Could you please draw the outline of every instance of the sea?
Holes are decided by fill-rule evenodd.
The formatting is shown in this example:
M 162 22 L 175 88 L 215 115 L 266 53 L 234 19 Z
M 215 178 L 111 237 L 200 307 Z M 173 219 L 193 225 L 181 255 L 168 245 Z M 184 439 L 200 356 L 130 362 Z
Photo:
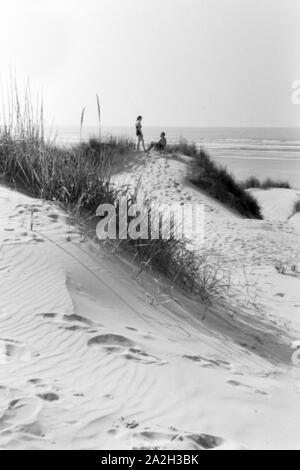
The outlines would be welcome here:
M 158 140 L 161 132 L 166 132 L 168 143 L 176 143 L 183 139 L 191 143 L 195 143 L 198 148 L 202 147 L 206 149 L 214 160 L 225 167 L 235 176 L 237 180 L 242 181 L 251 176 L 255 176 L 261 180 L 268 178 L 279 180 L 288 181 L 293 188 L 300 189 L 300 128 L 224 128 L 218 127 L 214 128 L 194 127 L 148 127 L 144 125 L 143 129 L 145 141 Z M 68 126 L 61 126 L 52 131 L 57 143 L 63 145 L 70 145 L 76 143 L 81 139 L 87 141 L 89 137 L 99 135 L 99 127 L 85 127 L 80 131 L 80 127 Z M 103 126 L 101 130 L 102 137 L 117 136 L 122 136 L 135 139 L 135 127 L 107 127 Z

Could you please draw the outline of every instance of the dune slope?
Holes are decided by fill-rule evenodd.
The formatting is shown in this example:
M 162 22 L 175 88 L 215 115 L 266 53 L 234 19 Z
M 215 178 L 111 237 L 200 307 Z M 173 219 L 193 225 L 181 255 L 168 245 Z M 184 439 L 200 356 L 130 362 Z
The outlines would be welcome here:
M 261 264 L 254 263 L 268 287 L 261 282 L 262 295 L 256 292 L 259 308 L 253 309 L 253 298 L 246 302 L 239 302 L 243 286 L 238 286 L 232 295 L 229 309 L 221 300 L 208 307 L 175 292 L 171 299 L 165 294 L 163 281 L 153 282 L 149 276 L 136 280 L 134 267 L 122 262 L 94 243 L 85 240 L 77 228 L 71 225 L 65 213 L 53 204 L 33 199 L 5 188 L 0 188 L 0 449 L 124 449 L 139 448 L 182 449 L 300 448 L 300 411 L 299 368 L 291 362 L 293 341 L 299 338 L 296 317 L 299 313 L 298 276 L 283 277 L 272 264 L 278 246 L 263 251 L 263 242 L 257 243 L 264 232 L 275 245 L 280 240 L 290 258 L 296 254 L 294 234 L 291 229 L 284 233 L 284 240 L 263 221 L 244 221 L 207 200 L 207 237 L 218 229 L 223 235 L 224 251 L 215 234 L 215 251 L 222 251 L 224 265 L 229 262 L 233 245 L 238 260 L 255 245 Z M 178 161 L 166 168 L 168 185 L 183 184 L 178 178 Z M 182 188 L 183 194 L 173 190 L 165 196 L 174 198 L 196 194 L 193 188 Z M 150 163 L 151 175 L 161 173 L 164 163 L 158 160 Z M 233 242 L 232 234 L 236 232 L 236 224 L 244 224 Z M 278 292 L 277 276 L 281 276 L 279 284 L 285 292 Z M 249 233 L 256 234 L 254 242 Z

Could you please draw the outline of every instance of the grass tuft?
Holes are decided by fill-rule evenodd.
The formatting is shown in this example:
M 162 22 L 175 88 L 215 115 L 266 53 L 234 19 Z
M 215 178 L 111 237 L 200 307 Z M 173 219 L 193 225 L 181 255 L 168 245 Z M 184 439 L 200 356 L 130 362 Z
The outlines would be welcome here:
M 278 188 L 282 188 L 291 189 L 291 188 L 290 184 L 286 181 L 282 181 L 274 180 L 270 178 L 265 179 L 267 180 L 261 181 L 255 177 L 251 177 L 241 183 L 241 187 L 244 189 L 257 188 L 263 189 Z
M 261 219 L 260 209 L 255 199 L 237 183 L 233 176 L 228 172 L 226 168 L 218 165 L 208 154 L 204 149 L 201 149 L 194 157 L 192 172 L 190 180 L 194 185 L 206 191 L 209 195 L 238 212 L 242 215 L 249 218 Z
M 195 157 L 198 153 L 198 151 L 197 147 L 195 143 L 190 144 L 185 138 L 181 137 L 178 144 L 167 145 L 167 149 L 168 153 L 180 153 L 187 156 L 191 157 Z
M 231 208 L 235 210 L 245 217 L 258 219 L 262 218 L 259 207 L 256 201 L 235 179 L 232 174 L 230 174 L 226 168 L 218 165 L 202 147 L 199 151 L 195 144 L 188 144 L 185 139 L 181 139 L 179 144 L 167 147 L 169 152 L 180 153 L 187 156 L 192 157 L 192 164 L 191 173 L 189 179 L 194 185 L 203 190 L 212 197 Z

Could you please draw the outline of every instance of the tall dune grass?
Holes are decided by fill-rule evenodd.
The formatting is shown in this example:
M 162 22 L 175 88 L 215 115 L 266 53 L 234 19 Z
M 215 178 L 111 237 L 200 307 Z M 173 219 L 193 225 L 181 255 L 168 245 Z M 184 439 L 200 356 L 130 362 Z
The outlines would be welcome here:
M 203 190 L 212 197 L 236 211 L 245 217 L 249 218 L 262 219 L 260 209 L 255 199 L 243 188 L 239 184 L 226 168 L 219 165 L 215 162 L 205 150 L 201 148 L 199 151 L 193 146 L 185 148 L 184 153 L 193 157 L 192 164 L 192 170 L 189 179 L 193 184 Z
M 191 178 L 191 182 L 197 186 L 204 189 L 209 195 L 235 210 L 245 217 L 250 218 L 260 219 L 262 218 L 259 207 L 255 199 L 237 183 L 234 177 L 228 172 L 226 168 L 219 165 L 213 161 L 205 150 L 201 149 L 194 160 L 193 171 Z
M 96 210 L 99 204 L 105 202 L 110 202 L 114 200 L 114 190 L 110 184 L 109 161 L 105 151 L 101 151 L 97 159 L 88 158 L 80 145 L 69 149 L 62 149 L 51 143 L 44 143 L 40 136 L 36 134 L 21 135 L 7 132 L 0 134 L 0 175 L 2 180 L 22 189 L 26 190 L 38 197 L 50 200 L 56 200 L 68 205 L 78 206 L 90 210 Z

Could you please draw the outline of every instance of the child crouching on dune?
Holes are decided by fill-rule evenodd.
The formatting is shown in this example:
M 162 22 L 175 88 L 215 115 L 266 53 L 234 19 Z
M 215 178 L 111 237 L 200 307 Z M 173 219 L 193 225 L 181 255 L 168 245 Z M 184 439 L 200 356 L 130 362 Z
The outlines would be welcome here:
M 160 136 L 160 140 L 156 142 L 151 142 L 147 150 L 147 152 L 150 152 L 153 148 L 157 151 L 161 152 L 165 152 L 166 151 L 167 143 L 166 136 L 165 132 L 162 132 Z

